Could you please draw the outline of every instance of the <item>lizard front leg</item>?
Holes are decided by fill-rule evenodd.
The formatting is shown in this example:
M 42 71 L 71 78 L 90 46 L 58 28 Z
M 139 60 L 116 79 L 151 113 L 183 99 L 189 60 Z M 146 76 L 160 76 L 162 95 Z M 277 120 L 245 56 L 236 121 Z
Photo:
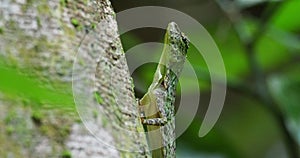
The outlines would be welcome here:
M 150 118 L 148 119 L 142 119 L 142 124 L 145 125 L 149 125 L 160 126 L 164 126 L 167 122 L 167 118 Z
M 168 122 L 167 117 L 163 117 L 163 115 L 159 112 L 161 111 L 157 111 L 158 114 L 154 116 L 158 116 L 160 117 L 153 118 L 149 118 L 149 116 L 146 116 L 145 113 L 145 106 L 146 108 L 147 104 L 146 105 L 140 104 L 142 103 L 138 100 L 137 99 L 138 104 L 140 108 L 139 107 L 141 121 L 143 125 L 147 125 L 162 126 L 166 124 Z M 151 106 L 150 104 L 149 106 Z

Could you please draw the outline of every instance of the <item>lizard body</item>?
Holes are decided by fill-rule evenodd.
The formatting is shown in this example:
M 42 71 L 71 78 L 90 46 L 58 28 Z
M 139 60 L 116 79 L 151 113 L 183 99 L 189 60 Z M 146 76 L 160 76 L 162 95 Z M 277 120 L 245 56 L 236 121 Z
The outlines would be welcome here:
M 180 31 L 176 23 L 172 22 L 168 25 L 165 36 L 165 43 L 163 51 L 154 76 L 153 81 L 149 88 L 147 92 L 139 102 L 141 115 L 141 120 L 147 132 L 147 135 L 150 148 L 153 149 L 152 154 L 152 158 L 175 157 L 175 99 L 176 87 L 178 80 L 178 78 L 183 68 L 186 57 L 189 41 L 185 35 Z

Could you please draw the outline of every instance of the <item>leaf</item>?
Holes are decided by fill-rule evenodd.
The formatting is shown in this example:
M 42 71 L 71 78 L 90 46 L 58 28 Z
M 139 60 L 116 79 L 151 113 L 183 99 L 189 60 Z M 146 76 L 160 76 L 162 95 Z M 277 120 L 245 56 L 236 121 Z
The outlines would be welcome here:
M 300 2 L 299 0 L 293 0 L 289 1 L 286 1 L 280 9 L 273 17 L 272 23 L 277 27 L 286 30 L 291 31 L 295 31 L 299 30 L 300 26 L 299 14 Z
M 268 36 L 274 40 L 275 41 L 284 46 L 289 50 L 294 51 L 291 53 L 299 53 L 300 49 L 300 40 L 296 35 L 284 30 L 273 27 L 269 29 Z
M 258 60 L 262 67 L 267 70 L 273 69 L 285 63 L 290 59 L 291 55 L 292 54 L 287 51 L 287 47 L 281 44 L 277 41 L 276 40 L 266 36 L 263 36 L 260 40 L 256 47 L 257 55 Z
M 285 74 L 274 76 L 273 77 L 269 79 L 269 84 L 270 90 L 273 96 L 279 104 L 286 116 L 286 121 L 288 124 L 289 129 L 293 135 L 297 140 L 300 144 L 300 96 L 299 98 L 300 90 L 300 74 L 298 73 L 285 73 Z M 299 71 L 299 66 L 298 69 Z

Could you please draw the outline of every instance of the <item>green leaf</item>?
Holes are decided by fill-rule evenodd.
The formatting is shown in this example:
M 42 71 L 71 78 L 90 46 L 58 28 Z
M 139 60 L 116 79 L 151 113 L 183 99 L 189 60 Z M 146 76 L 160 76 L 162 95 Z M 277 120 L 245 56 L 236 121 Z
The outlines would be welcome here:
M 288 124 L 289 129 L 294 136 L 298 141 L 300 144 L 300 96 L 299 98 L 300 90 L 300 74 L 298 73 L 286 73 L 282 75 L 273 76 L 273 77 L 269 79 L 269 86 L 273 96 L 280 105 L 286 116 L 286 121 Z M 299 66 L 298 69 L 299 71 Z
M 282 29 L 291 31 L 295 31 L 299 30 L 300 26 L 299 14 L 300 2 L 299 0 L 292 0 L 290 1 L 286 1 L 279 11 L 273 17 L 273 24 L 277 27 Z
M 240 20 L 242 21 L 238 24 L 237 24 L 236 28 L 232 27 L 226 30 L 226 26 L 222 26 L 220 27 L 223 33 L 221 33 L 223 34 L 217 33 L 221 31 L 217 31 L 215 35 L 213 35 L 214 40 L 216 41 L 217 45 L 218 46 L 223 58 L 226 70 L 227 77 L 230 79 L 235 79 L 247 76 L 249 72 L 249 65 L 243 42 L 243 41 L 247 41 L 250 40 L 254 33 L 257 31 L 258 21 L 254 20 L 255 19 L 247 18 L 246 17 Z M 238 33 L 237 33 L 235 29 L 237 29 Z
M 264 69 L 269 70 L 277 67 L 280 65 L 285 63 L 290 59 L 291 55 L 292 54 L 287 51 L 287 47 L 281 44 L 277 41 L 276 40 L 266 36 L 263 36 L 258 44 L 256 45 L 257 57 L 259 61 L 259 62 Z
M 300 40 L 297 36 L 296 34 L 293 34 L 287 31 L 273 27 L 269 29 L 268 36 L 279 44 L 286 47 L 289 50 L 293 52 L 291 53 L 299 53 L 300 49 Z

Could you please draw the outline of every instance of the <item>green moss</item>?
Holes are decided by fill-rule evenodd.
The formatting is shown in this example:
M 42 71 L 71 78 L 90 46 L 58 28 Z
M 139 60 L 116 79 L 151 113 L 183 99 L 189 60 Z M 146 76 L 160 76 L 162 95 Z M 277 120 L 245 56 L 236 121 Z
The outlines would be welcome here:
M 34 0 L 27 0 L 26 3 L 27 4 L 22 5 L 21 9 L 22 9 L 23 12 L 26 12 L 32 5 Z
M 81 24 L 80 24 L 79 20 L 75 18 L 71 18 L 71 24 L 79 31 L 83 30 L 84 28 L 85 27 Z
M 80 58 L 78 61 L 78 63 L 82 66 L 86 65 L 85 64 L 85 61 L 84 60 Z
M 7 126 L 6 128 L 6 132 L 9 136 L 10 135 L 15 131 L 15 128 L 12 126 Z
M 36 19 L 38 27 L 41 28 L 42 24 L 41 26 L 41 21 L 39 17 L 36 18 Z
M 15 55 L 14 57 L 10 50 L 7 50 L 6 52 L 7 54 L 6 59 L 5 63 L 6 62 L 5 64 L 9 65 L 10 67 L 15 68 L 18 66 L 19 62 L 16 58 Z
M 72 156 L 71 157 L 71 152 L 67 150 L 66 150 L 62 152 L 61 157 L 64 158 L 71 158 Z
M 107 127 L 108 123 L 107 117 L 105 116 L 104 116 L 101 118 L 102 124 L 104 128 Z
M 37 125 L 41 125 L 43 116 L 39 111 L 36 111 L 32 113 L 31 118 L 33 122 Z
M 61 136 L 63 139 L 68 137 L 71 131 L 70 128 L 71 127 L 66 125 L 62 127 L 59 132 Z
M 4 33 L 4 29 L 0 27 L 0 34 L 3 34 Z
M 86 5 L 88 5 L 88 0 L 83 0 L 83 3 Z
M 43 125 L 39 128 L 40 130 L 40 131 L 42 134 L 47 136 L 50 137 L 52 132 L 51 131 L 50 127 L 49 129 L 47 125 Z
M 94 110 L 93 111 L 93 117 L 96 119 L 97 118 L 99 114 L 98 115 L 98 111 Z
M 64 141 L 69 137 L 71 130 L 70 128 L 72 123 L 74 122 L 69 119 L 65 118 L 58 118 L 54 120 L 56 121 L 50 121 L 50 117 L 49 119 L 46 113 L 42 126 L 39 126 L 39 132 L 43 135 L 44 135 L 50 139 L 60 144 L 64 144 Z M 59 112 L 55 114 L 55 116 L 59 116 L 63 114 L 64 113 Z
M 26 107 L 30 106 L 31 104 L 31 100 L 28 98 L 27 98 L 24 97 L 20 98 L 23 106 Z
M 69 135 L 70 131 L 71 130 L 67 127 L 61 127 L 57 125 L 49 124 L 44 124 L 39 128 L 41 133 L 46 136 L 52 140 L 54 140 L 59 143 L 63 143 L 65 138 Z
M 79 117 L 75 119 L 75 122 L 80 123 L 82 123 L 82 121 L 80 117 Z
M 73 28 L 72 30 L 67 24 L 62 23 L 61 27 L 63 31 L 64 31 L 66 36 L 72 37 L 73 35 L 73 38 L 76 34 L 76 30 L 75 32 Z
M 85 28 L 81 25 L 79 25 L 79 26 L 75 28 L 79 31 L 80 31 L 84 29 Z
M 60 0 L 60 4 L 62 7 L 66 7 L 68 2 L 68 0 Z
M 99 93 L 100 92 L 94 92 L 94 96 L 96 99 L 96 100 L 99 104 L 103 104 L 103 100 Z
M 79 21 L 77 19 L 73 18 L 71 19 L 71 23 L 75 28 L 79 27 Z
M 96 25 L 97 27 L 96 23 L 92 23 L 91 26 L 91 27 L 93 30 L 96 29 Z
M 45 2 L 41 2 L 43 3 L 37 6 L 38 13 L 43 14 L 47 14 L 51 12 L 51 11 L 47 3 L 48 2 L 43 1 Z
M 17 115 L 14 111 L 10 111 L 6 117 L 5 117 L 4 121 L 6 125 L 10 124 L 11 123 L 16 119 Z
M 18 28 L 18 26 L 16 22 L 12 20 L 11 20 L 7 22 L 8 29 L 9 28 L 13 30 L 17 30 Z

